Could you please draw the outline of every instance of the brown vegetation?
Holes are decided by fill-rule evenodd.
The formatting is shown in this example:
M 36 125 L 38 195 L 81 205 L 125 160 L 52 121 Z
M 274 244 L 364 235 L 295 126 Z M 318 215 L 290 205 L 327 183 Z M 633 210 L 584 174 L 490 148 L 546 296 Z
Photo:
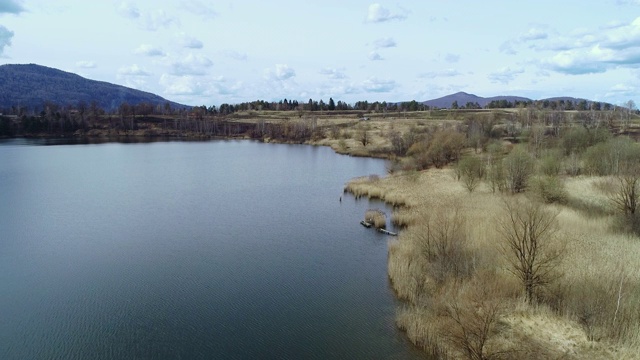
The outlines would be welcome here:
M 382 229 L 386 228 L 386 214 L 382 211 L 378 209 L 370 209 L 365 212 L 365 217 L 364 221 L 368 223 L 373 225 L 377 229 Z
M 414 343 L 436 358 L 451 359 L 522 359 L 559 358 L 632 359 L 640 352 L 640 266 L 637 259 L 640 248 L 637 223 L 638 179 L 631 164 L 640 164 L 640 146 L 635 142 L 611 135 L 601 124 L 575 125 L 571 123 L 533 122 L 518 129 L 506 129 L 514 123 L 495 121 L 491 132 L 475 126 L 473 142 L 466 127 L 468 150 L 461 150 L 462 160 L 451 168 L 437 169 L 436 163 L 426 156 L 432 140 L 444 129 L 464 132 L 465 128 L 442 124 L 428 128 L 401 157 L 396 158 L 391 175 L 380 179 L 358 178 L 345 187 L 358 196 L 376 197 L 397 205 L 391 221 L 406 227 L 397 240 L 390 243 L 388 262 L 389 277 L 397 294 L 405 303 L 398 312 L 396 322 Z M 515 146 L 497 140 L 477 140 L 484 134 L 494 132 L 505 123 L 505 134 L 531 131 L 526 143 Z M 401 153 L 404 133 L 396 125 L 392 134 L 394 153 Z M 417 172 L 425 164 L 434 168 Z M 474 170 L 478 163 L 482 164 L 480 171 Z
M 414 343 L 437 358 L 488 359 L 577 359 L 582 358 L 613 359 L 636 358 L 640 350 L 640 224 L 638 206 L 640 191 L 640 149 L 631 137 L 640 133 L 636 117 L 615 108 L 606 111 L 570 110 L 530 106 L 515 109 L 489 110 L 399 112 L 390 114 L 383 111 L 367 113 L 368 121 L 358 121 L 364 114 L 346 111 L 334 114 L 319 112 L 246 111 L 209 117 L 185 113 L 157 117 L 147 121 L 124 110 L 116 116 L 89 117 L 79 123 L 79 134 L 107 133 L 179 136 L 234 136 L 277 142 L 293 142 L 329 146 L 341 154 L 390 158 L 387 178 L 365 177 L 350 181 L 344 189 L 358 197 L 378 198 L 395 206 L 391 221 L 405 230 L 389 245 L 388 274 L 398 297 L 405 301 L 395 320 Z M 36 120 L 25 124 L 36 130 L 65 129 L 66 123 Z

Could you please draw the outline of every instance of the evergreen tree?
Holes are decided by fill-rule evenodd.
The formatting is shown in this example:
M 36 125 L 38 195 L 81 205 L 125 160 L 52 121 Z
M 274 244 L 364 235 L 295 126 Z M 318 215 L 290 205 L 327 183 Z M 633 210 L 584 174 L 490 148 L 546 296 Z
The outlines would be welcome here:
M 329 99 L 328 110 L 331 111 L 335 110 L 335 104 L 333 99 L 331 98 Z

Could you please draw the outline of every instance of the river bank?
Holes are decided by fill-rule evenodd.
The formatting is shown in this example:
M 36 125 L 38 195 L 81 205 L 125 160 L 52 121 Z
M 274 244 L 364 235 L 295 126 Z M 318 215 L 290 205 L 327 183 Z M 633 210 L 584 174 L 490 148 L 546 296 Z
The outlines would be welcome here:
M 499 196 L 484 182 L 473 192 L 468 191 L 452 168 L 421 170 L 402 170 L 401 166 L 385 177 L 362 177 L 350 181 L 346 187 L 353 195 L 381 199 L 397 208 L 392 215 L 393 223 L 404 227 L 398 239 L 390 241 L 388 259 L 388 275 L 397 297 L 406 302 L 398 311 L 396 322 L 412 341 L 426 352 L 441 358 L 468 358 L 468 351 L 479 348 L 486 358 L 601 358 L 605 359 L 634 358 L 638 351 L 638 325 L 633 315 L 637 308 L 638 260 L 632 255 L 640 252 L 637 237 L 611 232 L 611 225 L 614 220 L 607 209 L 607 198 L 596 190 L 601 179 L 594 177 L 567 177 L 563 179 L 571 201 L 564 205 L 545 205 L 546 209 L 558 212 L 559 236 L 565 242 L 568 254 L 561 265 L 562 281 L 542 295 L 546 297 L 541 304 L 527 304 L 502 252 L 497 224 L 504 211 L 504 198 L 514 198 L 526 203 L 534 201 L 522 195 Z M 421 129 L 418 123 L 399 125 L 387 120 L 367 123 L 355 123 L 332 133 L 330 126 L 326 128 L 325 136 L 301 141 L 264 137 L 260 141 L 279 143 L 297 143 L 330 147 L 336 152 L 354 156 L 373 156 L 394 158 L 389 135 L 398 130 L 405 134 L 410 129 Z M 575 205 L 586 203 L 600 216 L 589 215 Z M 619 338 L 612 338 L 611 330 L 621 328 Z M 366 145 L 358 136 L 367 131 Z M 232 139 L 253 139 L 249 136 L 233 136 Z
M 467 191 L 451 169 L 431 169 L 420 172 L 392 174 L 380 179 L 358 178 L 348 183 L 346 189 L 355 195 L 381 199 L 396 207 L 392 216 L 394 223 L 404 226 L 397 240 L 390 240 L 388 262 L 388 275 L 397 296 L 406 302 L 398 311 L 396 322 L 412 341 L 426 352 L 439 358 L 472 358 L 467 351 L 478 350 L 487 357 L 529 359 L 552 358 L 633 359 L 638 353 L 637 336 L 625 337 L 615 342 L 593 333 L 600 331 L 586 326 L 575 311 L 609 313 L 603 306 L 612 306 L 618 298 L 611 284 L 621 284 L 620 277 L 638 279 L 638 270 L 629 265 L 639 263 L 631 254 L 637 254 L 640 248 L 637 237 L 612 233 L 610 229 L 611 217 L 591 218 L 568 206 L 548 205 L 558 213 L 559 238 L 564 239 L 568 253 L 560 267 L 563 277 L 560 283 L 546 294 L 553 305 L 529 304 L 524 300 L 516 279 L 508 270 L 509 264 L 502 251 L 497 225 L 504 212 L 504 200 L 484 184 L 471 194 Z M 607 200 L 593 188 L 599 179 L 592 176 L 566 180 L 569 196 L 602 206 Z M 596 308 L 585 305 L 584 296 L 589 292 L 594 297 L 603 296 Z M 625 306 L 635 309 L 635 290 L 628 290 Z M 440 256 L 426 256 L 429 247 L 442 247 Z M 522 196 L 518 196 L 522 202 L 533 201 Z M 622 263 L 626 264 L 622 273 L 618 265 Z M 622 326 L 638 327 L 637 322 Z

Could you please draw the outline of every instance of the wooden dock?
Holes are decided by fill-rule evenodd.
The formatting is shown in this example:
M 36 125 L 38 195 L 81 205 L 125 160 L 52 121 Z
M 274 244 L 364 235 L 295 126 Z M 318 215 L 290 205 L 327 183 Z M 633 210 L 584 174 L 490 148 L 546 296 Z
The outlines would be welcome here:
M 384 234 L 392 236 L 397 236 L 397 233 L 389 231 L 385 229 L 381 228 L 376 228 L 377 231 Z M 363 220 L 359 223 L 362 225 L 367 228 L 370 228 L 374 225 L 370 223 Z
M 367 222 L 363 220 L 359 223 L 362 225 L 367 228 L 371 228 L 372 226 L 372 224 Z
M 397 236 L 397 233 L 392 232 L 385 229 L 379 228 L 378 227 L 377 231 L 384 234 L 392 236 Z

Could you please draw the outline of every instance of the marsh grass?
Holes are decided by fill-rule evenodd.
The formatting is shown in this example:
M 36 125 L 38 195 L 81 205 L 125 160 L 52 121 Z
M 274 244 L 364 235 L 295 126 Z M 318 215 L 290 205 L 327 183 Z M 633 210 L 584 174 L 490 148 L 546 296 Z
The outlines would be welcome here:
M 470 194 L 460 182 L 453 180 L 452 169 L 401 172 L 373 181 L 367 178 L 356 179 L 346 187 L 357 196 L 371 196 L 406 205 L 393 209 L 392 222 L 404 226 L 397 239 L 389 242 L 388 275 L 397 296 L 407 302 L 397 314 L 397 324 L 413 342 L 429 353 L 445 358 L 469 358 L 462 334 L 482 322 L 484 314 L 475 310 L 486 308 L 481 301 L 501 303 L 482 346 L 482 353 L 493 358 L 534 359 L 538 358 L 599 359 L 635 358 L 640 349 L 640 239 L 633 235 L 612 231 L 615 220 L 607 198 L 598 187 L 599 178 L 581 176 L 564 179 L 567 203 L 543 205 L 558 212 L 558 234 L 566 245 L 566 254 L 557 269 L 562 275 L 553 286 L 546 287 L 540 294 L 540 303 L 526 304 L 522 288 L 515 277 L 507 271 L 508 263 L 500 251 L 500 237 L 495 227 L 504 202 L 484 183 Z M 424 250 L 425 237 L 438 215 L 449 212 L 455 206 L 464 220 L 465 241 L 461 243 L 460 251 L 465 255 L 458 258 L 467 270 L 444 277 Z M 537 201 L 535 197 L 508 195 L 526 201 Z M 491 289 L 482 301 L 477 289 Z
M 372 224 L 375 228 L 379 229 L 383 229 L 386 228 L 386 214 L 382 211 L 378 209 L 370 209 L 365 212 L 365 220 L 367 223 Z

